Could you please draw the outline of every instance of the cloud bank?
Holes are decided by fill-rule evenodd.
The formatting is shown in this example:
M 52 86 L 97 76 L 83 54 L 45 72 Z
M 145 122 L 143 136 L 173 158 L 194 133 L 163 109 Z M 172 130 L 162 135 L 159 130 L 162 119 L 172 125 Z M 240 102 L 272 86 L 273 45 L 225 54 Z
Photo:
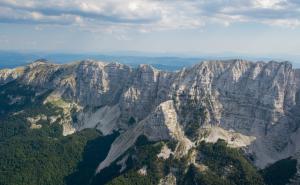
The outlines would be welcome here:
M 220 24 L 226 26 L 236 23 L 245 22 L 255 23 L 278 26 L 292 27 L 296 27 L 300 26 L 300 0 L 201 0 L 101 0 L 0 0 L 0 23 L 48 25 L 77 26 L 92 31 L 103 30 L 107 31 L 117 29 L 121 30 L 132 29 L 144 32 L 155 30 L 186 29 L 195 29 L 203 27 L 208 24 Z

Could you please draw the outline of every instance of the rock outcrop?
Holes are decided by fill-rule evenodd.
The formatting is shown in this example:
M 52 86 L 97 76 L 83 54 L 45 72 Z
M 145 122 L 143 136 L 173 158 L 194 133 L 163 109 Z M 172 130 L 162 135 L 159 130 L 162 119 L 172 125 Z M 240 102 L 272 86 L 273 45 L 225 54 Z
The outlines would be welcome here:
M 178 122 L 176 111 L 175 112 L 173 101 L 169 100 L 160 104 L 152 113 L 143 120 L 136 124 L 133 128 L 129 128 L 126 132 L 122 134 L 114 141 L 108 154 L 105 160 L 98 166 L 97 172 L 99 172 L 106 167 L 107 167 L 114 161 L 123 154 L 131 147 L 132 147 L 139 136 L 143 135 L 147 137 L 151 141 L 171 140 L 172 139 L 178 142 L 178 146 L 180 145 L 180 150 L 177 146 L 176 151 L 176 156 L 181 156 L 186 154 L 192 146 L 191 141 L 185 137 L 184 133 L 180 126 Z
M 24 74 L 25 68 L 23 67 L 17 67 L 19 68 L 11 69 L 4 69 L 0 70 L 0 85 L 3 84 L 4 84 L 16 79 Z

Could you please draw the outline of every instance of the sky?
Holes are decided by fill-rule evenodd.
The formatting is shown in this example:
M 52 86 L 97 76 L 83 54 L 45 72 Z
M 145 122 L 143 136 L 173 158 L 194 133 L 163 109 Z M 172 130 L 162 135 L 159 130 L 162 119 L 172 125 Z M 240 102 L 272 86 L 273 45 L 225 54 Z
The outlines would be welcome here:
M 0 50 L 25 51 L 68 52 L 72 53 L 99 52 L 113 52 L 132 51 L 150 53 L 173 53 L 190 55 L 236 53 L 242 53 L 248 55 L 260 55 L 264 56 L 271 55 L 300 55 L 300 0 L 0 0 Z

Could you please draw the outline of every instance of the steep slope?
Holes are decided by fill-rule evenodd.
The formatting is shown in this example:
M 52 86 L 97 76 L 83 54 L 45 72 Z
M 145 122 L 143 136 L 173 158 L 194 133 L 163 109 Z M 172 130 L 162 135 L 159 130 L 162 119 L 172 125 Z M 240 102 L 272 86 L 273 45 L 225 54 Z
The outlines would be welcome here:
M 172 100 L 161 103 L 156 109 L 156 110 L 143 120 L 138 123 L 134 127 L 129 129 L 124 133 L 117 139 L 113 143 L 107 157 L 98 167 L 97 172 L 99 172 L 106 167 L 107 167 L 114 161 L 123 154 L 131 147 L 133 146 L 139 136 L 144 135 L 151 141 L 174 140 L 178 142 L 178 146 L 175 152 L 178 157 L 182 156 L 186 154 L 193 145 L 190 140 L 186 138 L 177 120 L 177 117 L 173 102 Z

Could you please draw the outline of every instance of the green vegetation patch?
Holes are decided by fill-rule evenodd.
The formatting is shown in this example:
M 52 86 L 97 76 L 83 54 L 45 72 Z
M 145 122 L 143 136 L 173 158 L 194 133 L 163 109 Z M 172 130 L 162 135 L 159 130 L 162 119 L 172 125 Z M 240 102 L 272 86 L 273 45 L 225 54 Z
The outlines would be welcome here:
M 288 158 L 287 159 L 283 159 L 279 161 L 278 161 L 271 165 L 267 167 L 263 170 L 261 171 L 264 179 L 267 184 L 270 185 L 284 185 L 288 183 L 292 177 L 294 177 L 297 172 L 297 161 L 296 159 Z
M 162 159 L 157 158 L 157 154 L 161 151 L 163 144 L 162 142 L 149 142 L 145 136 L 140 136 L 135 143 L 135 147 L 129 150 L 131 157 L 130 161 L 128 165 L 129 169 L 125 172 L 119 176 L 107 183 L 109 185 L 152 185 L 158 184 L 160 179 L 165 175 L 163 170 L 164 168 L 164 163 Z M 140 175 L 137 171 L 146 166 L 147 175 Z
M 199 154 L 197 162 L 203 164 L 209 168 L 205 173 L 205 175 L 201 174 L 196 175 L 197 179 L 202 179 L 200 184 L 216 184 L 216 182 L 222 181 L 221 185 L 222 184 L 227 184 L 238 185 L 242 184 L 253 185 L 263 185 L 264 183 L 263 179 L 257 171 L 255 167 L 243 156 L 242 152 L 238 149 L 231 148 L 227 147 L 227 143 L 223 140 L 219 140 L 214 144 L 206 143 L 202 142 L 198 148 Z
M 191 152 L 186 156 L 180 159 L 177 159 L 172 156 L 166 160 L 158 159 L 157 156 L 163 144 L 162 142 L 156 143 L 147 143 L 147 141 L 144 137 L 140 137 L 136 144 L 132 154 L 133 158 L 133 166 L 127 171 L 109 182 L 108 185 L 123 185 L 140 184 L 153 185 L 159 183 L 160 179 L 171 173 L 176 176 L 177 185 L 263 185 L 265 184 L 262 178 L 254 166 L 244 157 L 242 152 L 238 149 L 229 148 L 225 142 L 221 140 L 214 144 L 211 144 L 202 142 L 199 147 L 195 148 L 198 152 L 199 156 L 197 156 L 196 164 L 190 164 L 190 158 L 193 152 Z M 145 166 L 147 167 L 147 175 L 142 175 L 138 173 L 138 170 Z M 206 167 L 204 169 L 200 169 L 199 164 Z

